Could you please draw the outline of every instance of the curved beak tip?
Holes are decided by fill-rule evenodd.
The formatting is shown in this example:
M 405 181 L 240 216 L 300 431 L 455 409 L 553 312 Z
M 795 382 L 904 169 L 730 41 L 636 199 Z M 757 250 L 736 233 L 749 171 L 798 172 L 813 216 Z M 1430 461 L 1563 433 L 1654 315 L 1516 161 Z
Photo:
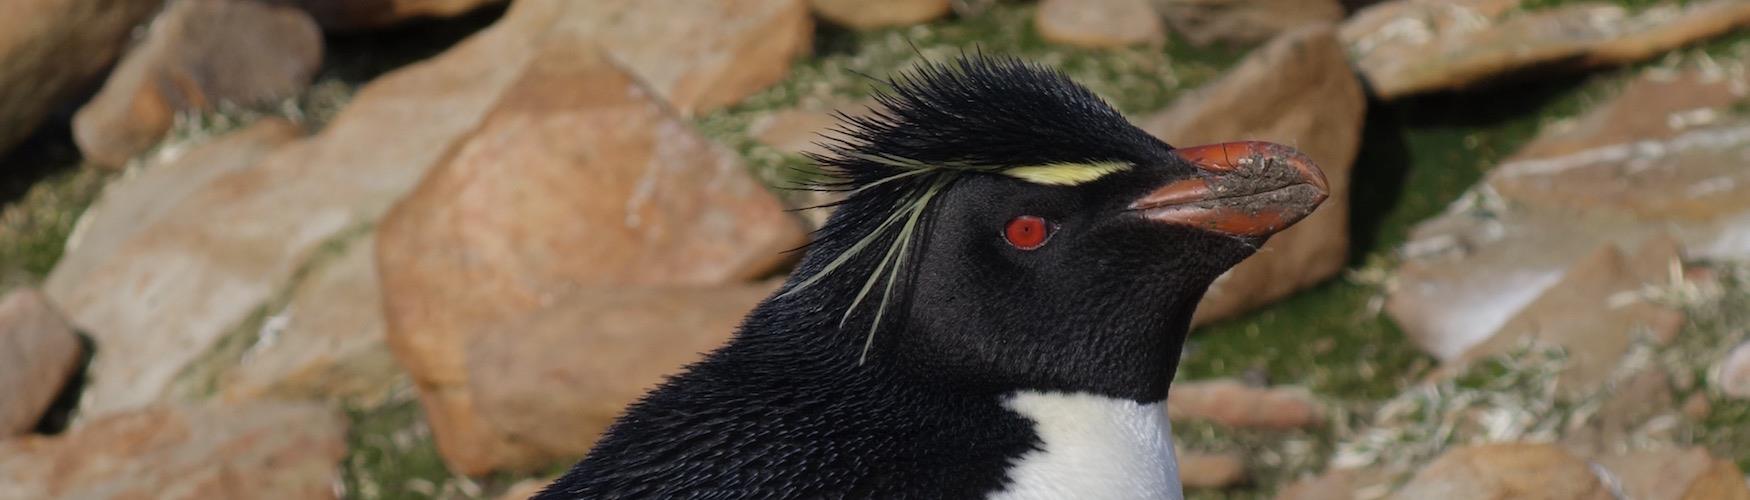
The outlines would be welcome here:
M 1314 211 L 1329 195 L 1328 182 L 1322 172 L 1309 157 L 1291 147 L 1261 141 L 1241 141 L 1178 149 L 1173 153 L 1200 170 L 1199 175 L 1168 183 L 1148 193 L 1131 204 L 1131 209 L 1142 212 L 1144 217 L 1158 222 L 1199 228 L 1229 236 L 1254 238 L 1267 237 L 1288 228 Z

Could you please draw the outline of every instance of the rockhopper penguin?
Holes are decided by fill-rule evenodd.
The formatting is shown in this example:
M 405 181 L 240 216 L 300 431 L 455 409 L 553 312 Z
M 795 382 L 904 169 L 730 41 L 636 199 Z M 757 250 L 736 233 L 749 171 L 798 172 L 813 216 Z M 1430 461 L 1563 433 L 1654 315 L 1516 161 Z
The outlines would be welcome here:
M 785 285 L 748 314 L 731 341 L 629 406 L 587 457 L 535 498 L 1181 498 L 1180 484 L 1164 404 L 1195 306 L 1214 278 L 1253 253 L 1268 237 L 1309 214 L 1327 195 L 1324 177 L 1306 156 L 1284 146 L 1254 141 L 1176 149 L 1133 126 L 1099 98 L 1058 72 L 1013 59 L 979 55 L 919 67 L 890 81 L 868 116 L 845 117 L 823 144 L 829 152 L 812 158 L 830 177 L 816 187 L 847 192 Z

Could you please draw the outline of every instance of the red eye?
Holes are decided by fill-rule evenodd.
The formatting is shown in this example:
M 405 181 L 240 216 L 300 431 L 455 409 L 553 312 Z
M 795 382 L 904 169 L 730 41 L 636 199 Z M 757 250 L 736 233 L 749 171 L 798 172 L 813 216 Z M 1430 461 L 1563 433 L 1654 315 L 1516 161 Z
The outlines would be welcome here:
M 1015 218 L 1008 222 L 1005 228 L 1004 235 L 1009 244 L 1018 249 L 1025 250 L 1033 250 L 1042 246 L 1050 236 L 1051 225 L 1043 218 L 1027 215 L 1023 215 Z

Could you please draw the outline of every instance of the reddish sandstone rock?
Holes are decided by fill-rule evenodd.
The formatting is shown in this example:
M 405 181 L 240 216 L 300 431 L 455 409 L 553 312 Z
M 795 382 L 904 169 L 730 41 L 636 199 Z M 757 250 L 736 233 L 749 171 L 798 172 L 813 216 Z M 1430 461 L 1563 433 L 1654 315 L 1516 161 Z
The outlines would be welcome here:
M 806 239 L 798 221 L 749 175 L 733 153 L 704 139 L 671 113 L 655 92 L 587 46 L 557 40 L 548 44 L 540 60 L 516 81 L 489 114 L 385 220 L 378 230 L 377 260 L 384 291 L 391 349 L 417 382 L 441 451 L 456 471 L 469 474 L 541 465 L 549 458 L 536 444 L 516 440 L 483 418 L 468 385 L 467 353 L 476 335 L 518 336 L 527 333 L 498 329 L 580 288 L 654 285 L 701 286 L 739 282 L 769 273 L 782 261 L 781 252 L 799 245 Z
M 305 499 L 333 498 L 341 460 L 345 453 L 345 421 L 336 412 L 315 404 L 261 403 L 248 405 L 160 406 L 89 420 L 65 434 L 52 437 L 32 437 L 0 442 L 0 498 L 162 499 L 181 500 L 224 498 Z
M 77 368 L 84 350 L 74 332 L 43 295 L 33 289 L 22 288 L 0 296 L 0 440 L 29 431 L 36 425 Z

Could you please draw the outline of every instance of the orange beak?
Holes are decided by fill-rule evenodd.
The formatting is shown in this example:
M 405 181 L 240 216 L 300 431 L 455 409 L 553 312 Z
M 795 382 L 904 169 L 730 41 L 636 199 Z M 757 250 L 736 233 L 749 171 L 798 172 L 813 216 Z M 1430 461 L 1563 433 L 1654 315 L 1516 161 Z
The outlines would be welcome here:
M 1200 169 L 1198 176 L 1169 183 L 1137 200 L 1129 207 L 1151 220 L 1196 228 L 1237 237 L 1262 238 L 1281 231 L 1307 216 L 1329 196 L 1328 184 L 1321 171 L 1306 155 L 1290 147 L 1267 142 L 1243 141 L 1178 149 L 1173 152 Z

